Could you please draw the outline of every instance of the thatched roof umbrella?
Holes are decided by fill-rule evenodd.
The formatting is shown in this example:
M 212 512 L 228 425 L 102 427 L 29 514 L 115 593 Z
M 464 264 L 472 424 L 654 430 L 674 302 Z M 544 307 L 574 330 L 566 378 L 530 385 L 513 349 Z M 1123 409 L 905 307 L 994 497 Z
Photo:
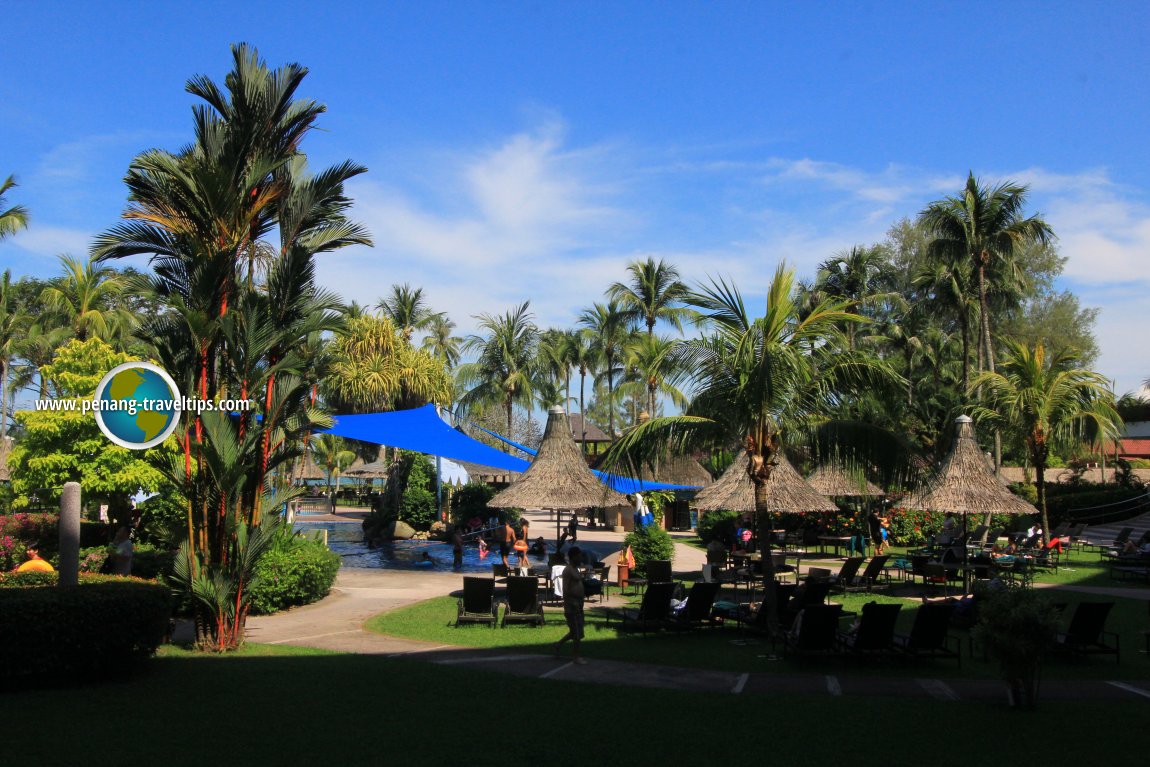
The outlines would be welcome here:
M 856 476 L 850 476 L 842 465 L 828 463 L 820 466 L 807 478 L 807 482 L 818 492 L 829 497 L 844 497 L 879 496 L 884 494 L 882 490 L 865 479 L 861 472 Z
M 781 453 L 766 485 L 768 509 L 771 513 L 833 512 L 838 511 L 838 507 L 808 484 Z M 698 493 L 693 502 L 698 511 L 712 511 L 724 509 L 742 512 L 755 512 L 754 485 L 747 472 L 748 456 L 742 452 L 739 457 L 718 480 Z
M 548 420 L 542 443 L 529 468 L 509 486 L 495 495 L 487 504 L 494 508 L 526 508 L 573 511 L 584 508 L 628 505 L 627 498 L 600 481 L 589 469 L 577 444 L 572 436 L 567 417 L 562 408 L 554 407 L 549 410 Z
M 376 461 L 351 468 L 343 472 L 345 476 L 367 479 L 387 478 L 390 462 L 384 461 Z
M 897 503 L 899 507 L 932 511 L 971 514 L 1001 513 L 1027 515 L 1036 513 L 1035 507 L 1012 493 L 996 476 L 976 441 L 971 418 L 961 414 L 956 420 L 956 435 L 951 453 L 944 461 L 937 475 L 925 486 Z
M 701 465 L 698 461 L 688 456 L 681 455 L 670 457 L 660 462 L 653 472 L 649 467 L 645 467 L 638 473 L 638 478 L 645 481 L 653 481 L 679 485 L 705 487 L 710 485 L 715 481 L 708 470 Z

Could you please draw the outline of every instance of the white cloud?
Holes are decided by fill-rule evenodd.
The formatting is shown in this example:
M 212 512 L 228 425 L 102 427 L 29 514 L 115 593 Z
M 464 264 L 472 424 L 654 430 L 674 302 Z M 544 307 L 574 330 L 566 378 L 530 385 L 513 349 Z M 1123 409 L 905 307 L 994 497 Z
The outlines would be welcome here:
M 65 253 L 84 257 L 93 238 L 93 233 L 88 231 L 60 227 L 36 225 L 34 218 L 31 227 L 17 233 L 9 240 L 10 244 L 36 256 L 44 258 L 46 264 L 48 259 Z

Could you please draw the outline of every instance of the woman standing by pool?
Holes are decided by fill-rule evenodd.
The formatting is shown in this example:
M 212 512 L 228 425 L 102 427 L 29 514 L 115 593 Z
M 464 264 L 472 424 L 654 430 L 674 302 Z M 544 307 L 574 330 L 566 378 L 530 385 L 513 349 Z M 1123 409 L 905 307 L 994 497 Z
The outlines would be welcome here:
M 529 544 L 529 521 L 526 519 L 521 519 L 521 526 L 516 540 L 514 545 L 514 549 L 518 557 L 518 566 L 520 570 L 525 571 L 529 568 L 528 556 Z

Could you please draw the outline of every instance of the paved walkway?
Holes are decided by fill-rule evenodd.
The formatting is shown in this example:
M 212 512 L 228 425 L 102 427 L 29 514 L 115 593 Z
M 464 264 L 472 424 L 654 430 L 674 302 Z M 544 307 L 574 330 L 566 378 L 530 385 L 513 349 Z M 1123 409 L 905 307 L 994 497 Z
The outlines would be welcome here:
M 891 696 L 952 701 L 979 701 L 1000 703 L 1006 699 L 1002 683 L 991 680 L 951 679 L 725 672 L 596 659 L 583 666 L 546 655 L 457 647 L 390 637 L 365 631 L 362 624 L 373 615 L 458 590 L 459 574 L 359 569 L 342 569 L 331 595 L 322 602 L 270 616 L 252 617 L 248 622 L 248 639 L 257 642 L 315 647 L 341 652 L 383 655 L 549 679 L 635 686 L 700 691 L 732 695 L 789 694 L 840 696 Z M 1150 700 L 1150 680 L 1116 681 L 1043 681 L 1043 700 Z M 675 572 L 698 571 L 706 558 L 701 550 L 676 542 L 674 562 Z M 592 544 L 601 554 L 606 548 L 615 551 L 622 536 L 609 531 L 579 530 L 579 541 Z M 1073 586 L 1075 592 L 1150 599 L 1150 589 L 1112 589 Z M 546 529 L 542 520 L 533 520 L 533 532 Z M 1116 667 L 1114 676 L 1121 676 L 1121 667 Z

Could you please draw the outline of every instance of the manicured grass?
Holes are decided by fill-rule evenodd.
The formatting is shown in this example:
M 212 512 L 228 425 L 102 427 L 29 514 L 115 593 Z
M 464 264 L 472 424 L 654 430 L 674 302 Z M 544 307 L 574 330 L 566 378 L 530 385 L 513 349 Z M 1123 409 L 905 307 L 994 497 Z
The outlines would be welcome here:
M 965 767 L 985 761 L 1031 763 L 1039 746 L 1043 765 L 1076 765 L 1088 760 L 1129 761 L 1134 736 L 1146 719 L 1145 703 L 1046 703 L 1033 713 L 1015 713 L 1002 706 L 916 700 L 710 694 L 620 686 L 564 683 L 374 656 L 284 654 L 286 649 L 249 646 L 243 654 L 223 656 L 167 653 L 153 661 L 149 674 L 119 683 L 70 689 L 28 691 L 10 699 L 12 711 L 1 728 L 5 763 L 80 765 L 290 765 L 495 764 L 518 758 L 544 759 L 548 765 L 730 764 L 733 758 L 757 762 L 765 758 L 800 764 L 890 765 L 924 762 Z M 1041 746 L 1052 734 L 1065 732 L 1070 722 L 1075 737 L 1057 737 L 1057 748 Z
M 780 660 L 769 642 L 729 628 L 696 631 L 685 635 L 672 632 L 622 635 L 615 630 L 619 622 L 605 623 L 605 610 L 588 603 L 584 655 L 595 658 L 737 672 L 796 673 L 796 666 Z M 455 626 L 456 599 L 442 596 L 373 617 L 365 627 L 379 633 L 440 644 L 524 652 L 550 653 L 552 644 L 567 631 L 560 609 L 546 609 L 547 623 L 541 628 L 516 625 L 503 629 L 477 625 Z M 1140 631 L 1149 626 L 1145 601 L 1118 599 L 1106 625 L 1121 635 L 1122 664 L 1115 664 L 1112 656 L 1091 658 L 1075 662 L 1057 657 L 1044 664 L 1045 679 L 1150 679 L 1150 660 L 1136 652 L 1143 647 Z M 839 674 L 929 676 L 944 678 L 998 678 L 998 665 L 983 660 L 980 652 L 969 658 L 965 632 L 953 632 L 963 640 L 963 666 L 941 660 L 927 665 L 894 661 L 861 663 L 848 658 L 809 662 L 803 670 Z M 867 601 L 902 603 L 897 630 L 908 633 L 920 601 L 878 594 L 855 593 L 833 597 L 848 610 L 858 612 Z M 1072 607 L 1083 595 L 1051 592 L 1052 601 L 1067 600 Z

